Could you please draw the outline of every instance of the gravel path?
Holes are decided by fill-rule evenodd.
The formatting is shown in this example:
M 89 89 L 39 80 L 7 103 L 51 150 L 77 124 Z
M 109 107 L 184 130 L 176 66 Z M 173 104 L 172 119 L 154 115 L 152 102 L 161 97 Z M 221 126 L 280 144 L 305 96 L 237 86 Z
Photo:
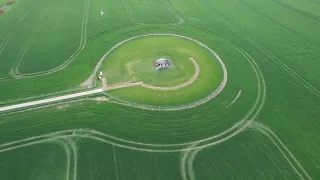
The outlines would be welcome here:
M 2 107 L 0 107 L 0 112 L 8 111 L 17 109 L 21 108 L 25 108 L 59 101 L 85 96 L 94 94 L 101 93 L 105 90 L 111 90 L 128 87 L 141 85 L 146 88 L 157 90 L 175 90 L 189 85 L 197 79 L 200 72 L 200 69 L 194 57 L 189 59 L 194 63 L 195 67 L 195 73 L 193 77 L 185 83 L 176 86 L 170 87 L 160 87 L 148 85 L 141 82 L 128 82 L 106 87 L 98 89 L 77 93 L 51 98 L 35 101 L 24 103 L 13 105 Z M 210 100 L 219 94 L 224 88 L 226 84 L 227 80 L 227 72 L 226 68 L 224 64 L 220 58 L 215 52 L 205 45 L 198 41 L 194 39 L 179 35 L 171 34 L 148 34 L 146 35 L 136 36 L 125 40 L 119 43 L 110 49 L 99 61 L 90 77 L 84 82 L 80 85 L 85 86 L 92 85 L 96 74 L 98 71 L 103 61 L 111 52 L 124 43 L 137 38 L 149 36 L 163 36 L 163 35 L 179 37 L 193 41 L 207 49 L 217 58 L 223 70 L 224 77 L 222 82 L 218 88 L 207 97 L 197 102 L 178 108 L 170 108 L 166 110 L 174 110 L 191 108 L 197 106 L 206 102 Z M 141 108 L 149 109 L 150 108 L 140 107 Z M 135 106 L 138 107 L 140 106 Z
M 8 111 L 23 108 L 27 108 L 33 106 L 40 105 L 48 103 L 56 102 L 59 101 L 66 100 L 74 98 L 86 96 L 94 94 L 102 93 L 103 91 L 102 87 L 101 89 L 97 89 L 83 92 L 75 93 L 67 95 L 59 96 L 57 97 L 40 100 L 24 103 L 13 105 L 8 106 L 0 107 L 0 112 Z

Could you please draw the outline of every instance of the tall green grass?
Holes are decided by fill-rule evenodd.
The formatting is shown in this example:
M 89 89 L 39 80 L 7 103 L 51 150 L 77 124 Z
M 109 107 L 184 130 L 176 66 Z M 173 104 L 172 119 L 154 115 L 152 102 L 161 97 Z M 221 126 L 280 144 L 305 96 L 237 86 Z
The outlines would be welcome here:
M 177 20 L 174 15 L 170 10 L 166 3 L 162 1 L 165 1 L 163 0 L 122 0 L 127 2 L 126 3 L 129 15 L 131 15 L 134 20 L 141 23 L 154 24 L 160 24 L 173 23 L 177 22 Z
M 23 147 L 8 151 L 2 152 L 0 154 L 1 161 L 0 164 L 0 171 L 1 179 L 61 179 L 65 179 L 67 171 L 67 155 L 64 148 L 58 144 L 52 143 L 45 143 L 41 144 L 36 144 L 32 146 Z M 19 173 L 16 172 L 19 171 Z
M 278 61 L 283 63 L 298 75 L 317 88 L 319 88 L 319 50 L 309 43 L 318 44 L 318 22 L 291 8 L 284 7 L 280 4 L 269 1 L 257 3 L 249 0 L 242 1 L 253 7 L 256 11 L 240 2 L 231 0 L 223 1 L 172 0 L 167 1 L 184 20 L 183 25 L 133 25 L 126 20 L 123 24 L 131 27 L 122 27 L 122 21 L 116 27 L 104 30 L 104 25 L 96 29 L 92 25 L 88 31 L 90 37 L 86 46 L 71 64 L 64 69 L 54 74 L 23 79 L 0 80 L 0 100 L 3 104 L 20 100 L 63 91 L 78 88 L 80 83 L 88 77 L 101 56 L 117 43 L 129 37 L 141 34 L 155 32 L 177 33 L 194 38 L 206 44 L 223 56 L 229 56 L 232 60 L 231 66 L 236 68 L 230 72 L 230 79 L 225 90 L 218 98 L 199 107 L 190 110 L 165 113 L 141 110 L 110 103 L 75 103 L 64 109 L 51 108 L 8 115 L 0 115 L 0 144 L 15 140 L 70 128 L 91 128 L 123 138 L 138 141 L 165 143 L 185 142 L 205 138 L 221 132 L 232 125 L 245 115 L 254 101 L 255 87 L 253 83 L 255 77 L 247 78 L 241 78 L 236 76 L 247 71 L 242 62 L 236 62 L 240 57 L 234 54 L 232 46 L 224 48 L 213 42 L 214 37 L 224 38 L 246 51 L 255 61 L 261 69 L 266 82 L 266 101 L 260 114 L 255 120 L 261 122 L 272 130 L 297 159 L 313 179 L 320 179 L 320 171 L 318 167 L 320 163 L 319 130 L 320 102 L 318 94 L 310 90 L 307 86 L 281 66 Z M 195 170 L 197 178 L 206 178 L 212 176 L 229 178 L 233 174 L 246 178 L 257 177 L 268 179 L 281 179 L 282 175 L 272 162 L 276 162 L 280 169 L 285 171 L 285 177 L 294 179 L 292 172 L 274 147 L 265 137 L 254 134 L 239 135 L 235 139 L 203 151 L 195 160 Z M 26 21 L 31 14 L 42 14 L 38 12 L 31 12 L 23 22 L 31 22 L 20 27 L 14 36 L 7 46 L 22 48 L 32 30 L 37 19 Z M 13 26 L 25 9 L 20 6 L 13 7 L 5 16 L 0 17 L 0 43 L 12 27 L 1 26 L 5 23 Z M 13 63 L 10 59 L 16 59 L 16 51 L 0 55 L 2 77 L 6 77 L 11 68 Z M 133 12 L 135 19 L 144 22 L 160 22 L 154 15 L 165 11 L 157 11 L 156 7 L 145 6 L 153 11 L 137 11 L 144 15 L 138 16 Z M 309 2 L 301 1 L 298 6 L 296 1 L 283 1 L 299 10 L 305 12 L 317 12 L 318 6 Z M 246 89 L 230 110 L 222 110 L 236 94 L 239 88 Z M 212 164 L 213 160 L 221 162 L 217 170 Z M 125 152 L 119 158 L 128 158 Z M 228 152 L 225 156 L 218 156 L 224 153 L 221 149 Z M 11 163 L 9 155 L 6 164 Z M 133 163 L 124 169 L 135 166 Z M 207 166 L 213 167 L 205 172 Z M 28 34 L 18 33 L 24 30 Z M 105 151 L 111 153 L 111 147 Z M 237 171 L 236 167 L 240 167 L 242 171 Z M 303 27 L 313 27 L 308 30 Z M 19 166 L 13 163 L 12 167 Z M 252 167 L 249 171 L 246 167 Z M 144 171 L 140 169 L 134 172 Z M 239 161 L 234 160 L 239 157 Z
M 132 22 L 131 22 L 126 10 L 125 4 L 122 0 L 116 1 L 94 0 L 96 1 L 90 1 L 89 10 L 88 22 L 87 27 L 87 40 L 90 40 L 108 31 L 115 30 L 120 27 L 127 26 L 128 26 L 134 23 Z M 104 13 L 103 17 L 100 13 L 101 9 Z
M 287 160 L 268 137 L 258 132 L 246 131 L 232 139 L 212 147 L 197 151 L 190 151 L 188 160 L 194 155 L 194 160 L 192 163 L 192 167 L 196 178 L 205 180 L 216 179 L 293 179 L 291 180 L 300 179 L 299 175 L 295 171 L 290 165 Z M 188 166 L 191 161 L 187 161 L 186 164 Z M 188 173 L 191 171 L 188 168 Z

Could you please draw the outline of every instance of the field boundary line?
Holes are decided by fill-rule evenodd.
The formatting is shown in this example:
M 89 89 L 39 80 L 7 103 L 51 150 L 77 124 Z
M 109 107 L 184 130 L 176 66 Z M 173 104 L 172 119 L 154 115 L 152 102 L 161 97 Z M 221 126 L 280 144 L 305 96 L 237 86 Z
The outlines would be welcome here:
M 220 12 L 215 8 L 208 4 L 207 0 L 199 0 L 202 2 L 209 8 L 225 20 L 237 30 L 252 43 L 259 49 L 264 53 L 272 60 L 281 67 L 289 74 L 296 79 L 301 83 L 314 94 L 319 97 L 320 97 L 320 91 L 295 72 L 293 70 L 267 50 L 256 41 L 244 31 L 240 28 L 232 21 L 226 17 Z
M 32 78 L 35 77 L 47 75 L 57 72 L 64 69 L 66 67 L 73 61 L 82 50 L 82 49 L 77 52 L 75 52 L 67 59 L 71 59 L 66 61 L 70 61 L 68 62 L 63 62 L 66 64 L 62 64 L 59 66 L 49 70 L 41 72 L 37 72 L 37 74 L 27 74 L 15 75 L 14 77 L 0 78 L 0 82 L 6 81 L 10 81 L 16 79 Z M 125 25 L 118 28 L 115 28 L 109 31 L 104 32 L 90 39 L 86 44 L 91 42 L 108 33 L 110 33 L 121 30 L 122 29 L 128 28 L 132 27 L 132 23 L 131 25 Z
M 90 38 L 87 42 L 87 44 L 92 42 L 93 41 L 94 41 L 105 35 L 110 34 L 117 31 L 128 28 L 136 27 L 140 25 L 136 24 L 126 24 L 128 25 L 124 25 L 111 29 L 108 30 L 100 33 L 101 34 L 97 34 L 96 36 Z M 136 29 L 135 31 L 137 31 Z
M 306 13 L 299 10 L 298 9 L 287 4 L 279 1 L 277 0 L 272 0 L 276 3 L 279 4 L 284 7 L 291 10 L 296 12 L 309 19 L 313 20 L 318 23 L 320 23 L 320 20 L 317 19 L 311 16 L 308 16 Z
M 240 89 L 237 94 L 235 98 L 226 106 L 226 108 L 230 107 L 240 96 L 242 91 L 240 90 L 242 89 Z
M 139 24 L 144 24 L 142 22 L 138 21 L 135 19 L 132 11 L 130 6 L 127 1 L 128 0 L 122 0 L 126 8 L 127 13 L 129 18 L 132 23 Z
M 276 135 L 271 129 L 264 125 L 258 122 L 255 122 L 249 125 L 248 128 L 261 133 L 267 136 L 274 144 L 279 150 L 281 153 L 291 166 L 301 178 L 301 179 L 305 179 L 306 178 L 310 180 L 312 179 L 307 172 L 302 166 L 300 163 L 289 150 L 284 144 Z M 304 178 L 301 173 L 302 173 L 306 176 Z M 285 152 L 289 154 L 287 156 L 285 153 Z M 291 160 L 289 158 L 290 156 Z M 282 147 L 283 149 L 280 148 Z M 300 173 L 299 171 L 300 169 Z
M 259 89 L 258 97 L 254 106 L 251 110 L 247 115 L 247 116 L 243 118 L 240 122 L 237 123 L 229 129 L 218 135 L 210 137 L 211 138 L 204 139 L 204 141 L 212 139 L 220 136 L 236 128 L 248 118 L 253 113 L 255 109 L 254 109 L 258 104 L 260 100 L 260 96 L 262 95 L 262 97 L 260 107 L 258 107 L 257 111 L 245 125 L 245 126 L 249 125 L 252 120 L 258 115 L 262 108 L 265 101 L 266 95 L 266 88 L 264 79 L 262 73 L 259 68 L 255 61 L 252 58 L 252 57 L 245 52 L 238 46 L 232 43 L 224 38 L 220 37 L 217 37 L 225 41 L 229 44 L 234 47 L 247 58 L 248 62 L 250 63 L 254 70 L 257 76 L 258 85 Z M 186 144 L 191 144 L 189 143 L 183 143 Z M 262 92 L 259 91 L 263 90 L 262 91 Z M 261 77 L 261 81 L 260 79 Z
M 48 4 L 49 3 L 43 11 L 39 19 L 33 28 L 30 34 L 30 35 L 25 42 L 18 55 L 12 66 L 10 71 L 9 74 L 14 77 L 15 75 L 19 73 L 18 69 L 21 62 L 25 55 L 29 49 L 29 47 L 36 34 L 37 34 L 38 28 L 41 22 L 47 13 L 47 8 L 48 10 L 51 4 L 51 0 L 48 0 Z
M 75 142 L 71 139 L 74 134 L 70 135 L 67 139 L 67 140 L 69 143 L 71 147 L 73 154 L 74 158 L 73 169 L 73 180 L 76 180 L 77 178 L 77 171 L 78 161 L 77 146 Z
M 29 7 L 26 11 L 18 20 L 9 32 L 7 36 L 5 38 L 0 45 L 0 56 L 4 50 L 9 42 L 10 42 L 11 39 L 13 34 L 15 33 L 17 26 L 21 24 L 24 20 L 25 18 L 29 13 L 31 9 L 31 6 L 29 6 Z
M 258 131 L 263 134 L 267 136 L 273 143 L 277 148 L 279 151 L 288 162 L 291 166 L 293 169 L 301 179 L 305 179 L 300 173 L 290 160 L 284 153 L 278 145 L 272 138 L 268 133 L 267 131 L 260 129 L 256 129 L 252 128 L 257 124 L 260 124 L 256 122 L 252 122 L 245 130 L 245 131 L 250 130 Z M 192 166 L 196 155 L 202 150 L 205 148 L 201 148 L 203 149 L 199 149 L 188 151 L 184 152 L 187 154 L 188 154 L 185 161 L 187 164 L 187 174 L 190 178 L 190 180 L 196 180 L 195 174 Z M 303 168 L 300 163 L 296 160 L 292 154 L 289 155 L 292 156 L 298 165 L 299 167 L 308 178 L 308 179 L 312 179 L 311 178 Z M 183 178 L 184 180 L 188 180 L 188 178 Z M 281 145 L 285 148 L 286 148 L 282 143 Z M 186 175 L 182 176 L 185 177 L 186 177 Z M 283 171 L 280 169 L 279 169 L 279 170 Z M 276 135 L 275 137 L 277 138 Z M 278 140 L 280 141 L 279 138 Z M 290 153 L 289 150 L 288 152 Z M 211 147 L 213 147 L 212 145 Z
M 111 142 L 115 140 L 113 139 L 109 140 L 104 138 L 98 137 L 94 134 L 87 132 L 80 134 L 79 133 L 81 129 L 79 130 L 77 129 L 73 130 L 74 134 L 64 134 L 54 133 L 50 133 L 50 135 L 57 134 L 56 136 L 41 135 L 42 137 L 46 137 L 46 139 L 42 139 L 38 140 L 39 138 L 38 139 L 33 137 L 32 141 L 33 140 L 35 139 L 35 141 L 8 147 L 4 148 L 6 149 L 1 149 L 0 152 L 3 152 L 13 150 L 19 148 L 25 147 L 36 144 L 43 143 L 63 138 L 65 139 L 71 137 L 75 137 L 88 139 L 92 139 L 124 148 L 129 149 L 141 151 L 152 152 L 175 152 L 188 151 L 206 147 L 209 147 L 220 143 L 231 138 L 241 132 L 252 122 L 250 121 L 237 130 L 230 135 L 221 139 L 196 147 L 190 148 L 183 148 L 183 147 L 175 149 L 152 149 L 152 146 L 154 147 L 159 146 L 159 147 L 170 146 L 170 144 L 166 144 L 163 146 L 156 144 L 151 146 L 151 148 L 143 148 L 135 147 L 131 146 L 139 144 L 143 144 L 144 143 L 135 142 L 131 143 L 132 145 L 126 145 L 120 144 L 116 142 Z M 226 131 L 217 135 L 208 138 L 195 141 L 189 143 L 187 144 L 198 143 L 202 143 L 208 140 L 208 139 L 211 140 L 219 137 L 225 134 L 231 130 L 226 130 Z M 128 141 L 118 138 L 116 139 L 122 142 Z M 186 143 L 181 143 L 181 145 L 184 145 L 188 143 Z M 176 144 L 172 144 L 172 146 L 176 146 Z M 11 143 L 6 143 L 9 144 L 13 144 Z M 104 133 L 99 133 L 102 134 Z
M 4 146 L 8 146 L 10 147 L 12 145 L 19 143 L 28 141 L 32 140 L 36 140 L 44 137 L 54 137 L 51 135 L 54 135 L 66 133 L 70 133 L 74 131 L 73 129 L 69 130 L 66 130 L 50 133 L 42 135 L 30 137 L 28 138 L 18 140 L 9 142 L 9 143 L 0 144 L 0 150 L 1 152 L 1 148 L 6 147 Z M 64 134 L 67 135 L 69 134 Z
M 196 142 L 203 142 L 210 141 L 223 135 L 228 133 L 234 129 L 238 128 L 241 124 L 245 124 L 234 133 L 229 136 L 233 136 L 236 134 L 240 132 L 253 121 L 256 116 L 258 115 L 262 108 L 265 100 L 266 92 L 265 84 L 263 76 L 259 68 L 253 59 L 239 47 L 226 40 L 224 40 L 228 43 L 233 46 L 241 52 L 247 59 L 253 68 L 257 76 L 258 86 L 258 96 L 254 106 L 246 116 L 246 117 L 242 118 L 239 122 L 234 124 L 232 127 L 217 135 L 212 136 L 198 141 Z M 125 140 L 118 138 L 115 140 L 121 140 L 125 142 L 132 142 L 132 144 L 139 144 L 155 146 L 153 144 L 141 143 Z M 195 142 L 187 142 L 189 143 L 171 144 L 167 144 L 167 146 L 179 146 L 189 144 Z M 206 144 L 205 146 L 211 145 L 211 142 L 210 144 Z M 164 146 L 162 145 L 155 145 L 158 146 Z M 249 117 L 249 121 L 245 121 L 248 119 Z M 135 148 L 138 149 L 140 148 Z M 182 149 L 185 150 L 187 149 Z
M 66 172 L 66 180 L 69 180 L 70 166 L 71 159 L 70 156 L 70 149 L 69 147 L 64 140 L 65 139 L 59 139 L 54 143 L 56 143 L 64 148 L 65 152 L 67 156 Z
M 81 50 L 84 48 L 87 42 L 87 27 L 89 15 L 90 4 L 90 0 L 88 0 L 86 1 L 85 12 L 85 18 L 83 18 L 83 22 L 82 26 L 84 30 L 83 29 L 84 34 L 85 35 L 81 36 L 83 42 L 82 42 L 83 44 Z
M 114 161 L 115 169 L 117 180 L 119 180 L 119 177 L 117 164 L 116 155 L 114 145 L 112 145 L 113 151 L 113 159 Z
M 129 147 L 121 145 L 119 146 L 128 149 L 143 151 L 152 152 L 163 152 L 161 153 L 170 152 L 179 152 L 183 153 L 180 163 L 180 171 L 182 176 L 184 180 L 188 179 L 183 177 L 189 176 L 191 180 L 195 180 L 194 172 L 191 170 L 194 159 L 197 153 L 207 147 L 212 147 L 213 146 L 223 142 L 233 137 L 234 136 L 230 136 L 214 142 L 213 142 L 208 146 L 207 145 L 199 147 L 196 147 L 199 142 L 196 142 L 190 145 L 189 147 L 176 150 L 156 150 L 139 148 Z M 70 135 L 64 135 L 53 137 L 48 137 L 48 139 L 43 140 L 39 140 L 35 142 L 28 143 L 14 147 L 9 148 L 12 150 L 18 148 L 52 141 L 53 142 L 60 140 L 66 140 L 66 139 L 70 140 L 70 137 L 76 137 L 95 140 L 109 144 L 112 144 L 114 149 L 114 145 L 118 146 L 118 144 L 109 141 L 95 136 L 85 135 L 72 134 Z M 260 129 L 262 127 L 256 127 L 256 124 L 260 124 L 255 122 L 252 124 L 251 122 L 249 126 L 247 126 L 239 132 L 243 132 L 244 129 L 248 130 L 252 129 L 260 132 L 266 135 L 272 140 L 290 164 L 291 164 L 289 159 L 284 153 L 279 146 L 275 141 L 269 134 L 268 129 L 264 130 Z M 293 159 L 298 165 L 299 167 L 303 169 L 301 165 L 294 157 L 291 153 L 276 136 L 275 137 L 290 155 Z M 187 166 L 188 171 L 186 171 L 186 162 Z M 275 135 L 272 133 L 271 131 L 271 135 Z M 4 152 L 1 149 L 0 152 Z M 307 175 L 309 179 L 312 179 Z M 58 134 L 56 133 L 50 133 L 53 134 Z M 297 167 L 292 167 L 295 169 Z M 75 148 L 72 149 L 75 151 Z M 304 170 L 302 171 L 307 173 Z M 4 150 L 7 151 L 8 149 Z M 299 174 L 299 172 L 296 173 Z
M 36 33 L 37 33 L 38 27 L 40 23 L 40 20 L 35 26 L 32 32 L 31 31 L 31 36 L 29 36 L 29 37 L 23 46 L 18 55 L 18 56 L 14 62 L 14 63 L 9 73 L 11 76 L 15 76 L 15 74 L 19 74 L 18 69 L 22 60 L 29 49 L 29 47 Z
M 226 42 L 230 44 L 241 52 L 247 59 L 253 68 L 256 74 L 258 83 L 258 96 L 256 100 L 255 104 L 248 114 L 237 123 L 230 128 L 224 131 L 219 134 L 203 139 L 196 141 L 187 143 L 173 144 L 167 144 L 167 146 L 178 146 L 190 144 L 197 142 L 202 143 L 206 143 L 206 144 L 192 148 L 166 149 L 161 149 L 139 148 L 121 144 L 112 142 L 112 141 L 90 135 L 73 135 L 73 136 L 93 139 L 110 144 L 113 144 L 120 147 L 136 150 L 142 151 L 153 152 L 177 152 L 184 151 L 212 146 L 222 142 L 231 138 L 244 130 L 255 118 L 261 110 L 265 101 L 266 95 L 266 91 L 264 79 L 262 74 L 259 68 L 254 60 L 245 52 L 239 47 L 226 40 Z M 43 142 L 46 140 L 39 140 L 36 142 L 30 142 L 24 145 L 20 145 L 13 147 L 8 148 L 5 150 L 10 150 L 15 149 L 20 147 L 34 144 Z M 63 135 L 51 138 L 47 138 L 50 140 L 64 137 L 68 137 L 68 135 Z M 142 144 L 147 144 L 143 143 L 135 142 L 131 141 L 133 145 Z M 215 138 L 217 138 L 226 135 L 226 137 L 221 138 L 212 142 Z M 116 138 L 123 141 L 128 142 L 128 140 L 124 140 L 120 138 Z M 157 144 L 158 147 L 162 145 Z M 212 141 L 209 144 L 208 141 Z
M 205 142 L 209 140 L 217 138 L 228 133 L 228 132 L 236 128 L 235 126 L 233 129 L 229 130 L 226 131 L 218 135 L 210 137 L 210 139 L 208 138 L 203 139 L 195 141 L 185 143 L 169 144 L 155 144 L 138 142 L 115 137 L 115 136 L 110 135 L 94 130 L 84 130 L 80 129 L 75 131 L 79 133 L 84 133 L 88 135 L 95 136 L 100 136 L 114 140 L 119 141 L 130 144 L 135 145 L 143 146 L 158 147 L 176 147 L 188 145 L 191 145 L 195 143 L 200 143 Z M 235 124 L 238 126 L 241 126 L 239 125 L 243 122 L 240 122 Z
M 238 2 L 239 2 L 249 9 L 258 14 L 272 23 L 280 27 L 286 31 L 290 33 L 304 41 L 308 44 L 314 47 L 319 50 L 320 50 L 320 47 L 316 44 L 311 41 L 307 38 L 303 36 L 299 33 L 297 32 L 285 25 L 268 16 L 262 12 L 258 10 L 242 0 L 238 0 Z
M 194 152 L 191 150 L 182 152 L 181 151 L 182 157 L 180 157 L 180 170 L 181 176 L 183 180 L 188 180 L 188 176 L 186 164 L 188 163 L 188 157 L 190 152 Z M 189 145 L 188 148 L 192 148 L 196 147 L 199 143 L 196 143 Z M 203 149 L 199 149 L 199 151 L 201 150 Z M 196 149 L 195 151 L 197 151 Z
M 87 28 L 88 16 L 90 0 L 86 0 L 85 6 L 84 13 L 80 35 L 80 40 L 78 48 L 75 51 L 68 59 L 58 66 L 54 68 L 48 70 L 36 72 L 37 73 L 23 73 L 19 72 L 13 75 L 13 78 L 18 79 L 22 78 L 40 76 L 50 74 L 58 71 L 63 69 L 73 61 L 77 56 L 84 48 L 86 44 Z
M 196 178 L 194 170 L 192 165 L 193 165 L 194 160 L 196 156 L 200 151 L 204 149 L 203 147 L 203 149 L 199 149 L 193 150 L 189 156 L 188 157 L 187 164 L 188 162 L 187 167 L 187 171 L 190 178 L 190 180 L 194 180 L 198 179 Z
M 177 21 L 178 22 L 174 23 L 178 25 L 183 23 L 184 21 L 182 17 L 181 19 L 181 17 L 174 9 L 167 1 L 168 0 L 161 0 L 167 8 L 173 15 L 176 19 Z
M 87 139 L 91 139 L 95 140 L 109 144 L 114 144 L 114 145 L 122 148 L 134 150 L 147 152 L 162 153 L 170 153 L 177 152 L 188 151 L 192 150 L 199 149 L 212 146 L 218 144 L 227 140 L 235 136 L 244 130 L 247 126 L 244 126 L 246 127 L 240 129 L 228 136 L 223 138 L 216 141 L 210 142 L 210 143 L 195 147 L 191 148 L 170 149 L 161 149 L 143 148 L 135 147 L 127 145 L 125 145 L 113 142 L 110 141 L 102 138 L 90 135 L 86 135 L 82 134 L 83 135 L 77 135 L 77 137 Z
M 70 142 L 66 138 L 70 137 L 70 135 L 63 135 L 54 137 L 47 136 L 47 139 L 37 140 L 33 142 L 30 142 L 23 144 L 11 147 L 6 148 L 4 149 L 0 149 L 0 153 L 3 152 L 14 150 L 14 149 L 26 147 L 38 144 L 49 143 L 57 144 L 58 145 L 62 147 L 65 151 L 67 157 L 66 176 L 67 177 L 66 180 L 70 179 L 69 178 L 70 168 L 71 156 L 71 152 L 69 147 L 65 141 Z M 76 153 L 74 156 L 74 160 L 76 163 Z M 56 133 L 52 133 L 50 134 L 54 134 Z M 72 152 L 75 153 L 75 151 Z M 75 178 L 74 180 L 76 180 Z
M 70 136 L 71 135 L 60 135 L 62 136 L 50 137 L 49 137 L 45 139 L 38 140 L 31 142 L 27 142 L 29 143 L 22 144 L 15 146 L 5 148 L 0 150 L 0 154 L 2 152 L 10 151 L 15 149 L 29 146 L 37 144 L 45 143 L 50 142 L 54 140 L 60 139 L 62 138 L 66 138 Z

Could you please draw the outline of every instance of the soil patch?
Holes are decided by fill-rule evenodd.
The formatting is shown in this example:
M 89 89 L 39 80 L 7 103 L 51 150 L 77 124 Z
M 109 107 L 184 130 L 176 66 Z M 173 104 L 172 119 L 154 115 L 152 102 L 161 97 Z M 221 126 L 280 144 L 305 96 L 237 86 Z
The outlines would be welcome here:
M 11 5 L 16 2 L 15 1 L 15 0 L 7 0 L 6 3 L 6 5 Z
M 0 8 L 0 16 L 3 15 L 5 11 L 3 10 L 5 9 Z

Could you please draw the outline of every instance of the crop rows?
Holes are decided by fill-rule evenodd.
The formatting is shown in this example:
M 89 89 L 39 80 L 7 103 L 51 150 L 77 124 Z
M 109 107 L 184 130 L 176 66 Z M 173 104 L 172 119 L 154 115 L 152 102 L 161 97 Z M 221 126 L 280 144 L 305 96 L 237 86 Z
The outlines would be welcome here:
M 68 166 L 71 170 L 65 172 L 66 159 L 65 154 L 72 153 L 72 149 L 65 151 L 52 144 L 39 144 L 0 153 L 0 176 L 22 178 L 29 176 L 38 164 L 42 169 L 42 175 L 38 170 L 33 173 L 41 179 L 46 179 L 45 174 L 49 174 L 56 179 L 68 177 L 74 180 L 74 174 L 78 174 L 76 179 L 90 179 L 92 174 L 97 179 L 191 179 L 230 179 L 234 178 L 253 179 L 320 179 L 319 163 L 320 159 L 319 109 L 320 105 L 319 62 L 320 52 L 319 5 L 318 0 L 299 1 L 295 0 L 272 0 L 264 1 L 242 0 L 161 0 L 138 0 L 105 1 L 101 0 L 61 1 L 46 0 L 42 1 L 26 0 L 13 5 L 6 15 L 0 17 L 0 102 L 1 106 L 85 89 L 79 85 L 88 78 L 101 57 L 116 44 L 131 37 L 152 33 L 167 33 L 178 34 L 196 39 L 216 51 L 226 63 L 228 72 L 228 83 L 222 93 L 215 99 L 195 108 L 186 110 L 165 112 L 148 110 L 125 106 L 110 101 L 106 102 L 83 100 L 62 103 L 58 105 L 0 115 L 0 146 L 14 141 L 69 129 L 79 130 L 77 138 L 70 135 L 59 141 L 61 147 L 72 147 L 67 142 L 75 139 L 79 157 L 77 165 L 78 170 L 74 172 L 72 161 Z M 206 142 L 198 144 L 192 142 L 214 136 L 235 125 L 242 118 L 241 124 L 249 125 L 253 120 L 269 130 L 249 126 L 256 131 L 243 131 L 241 127 L 235 128 L 237 135 L 232 131 L 225 134 L 222 141 L 206 146 Z M 136 151 L 116 144 L 131 146 L 132 143 L 114 140 L 112 145 L 105 143 L 113 138 L 106 138 L 105 134 L 119 138 L 136 142 L 158 144 L 156 148 L 145 145 L 135 145 Z M 164 144 L 191 143 L 178 146 L 180 150 L 187 147 L 184 152 L 156 153 L 149 150 L 176 150 L 176 146 L 160 146 Z M 250 64 L 243 59 L 243 54 L 259 69 L 258 78 L 251 71 Z M 27 167 L 19 174 L 12 176 L 13 170 L 21 166 L 22 161 Z M 249 110 L 256 101 L 260 105 L 247 117 Z M 257 90 L 259 86 L 262 90 L 256 100 Z M 91 134 L 85 131 L 101 132 L 102 134 Z M 100 15 L 100 9 L 105 11 L 104 17 Z M 230 105 L 241 89 L 239 97 Z M 190 147 L 204 146 L 197 150 Z M 45 167 L 45 162 L 53 162 Z M 33 175 L 28 179 L 37 179 Z M 32 162 L 32 158 L 40 160 Z M 42 157 L 48 157 L 41 162 Z

